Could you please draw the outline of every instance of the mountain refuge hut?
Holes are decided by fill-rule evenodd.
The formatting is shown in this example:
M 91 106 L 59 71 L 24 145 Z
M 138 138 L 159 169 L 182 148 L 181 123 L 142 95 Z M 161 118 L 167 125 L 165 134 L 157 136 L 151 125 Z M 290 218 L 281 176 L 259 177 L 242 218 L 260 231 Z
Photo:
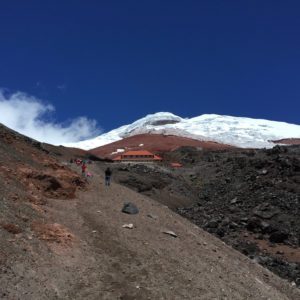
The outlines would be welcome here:
M 126 152 L 121 155 L 114 158 L 113 161 L 118 162 L 136 162 L 134 163 L 141 162 L 148 162 L 146 163 L 161 162 L 162 160 L 162 158 L 148 151 L 144 150 L 140 150 L 138 151 L 130 151 Z

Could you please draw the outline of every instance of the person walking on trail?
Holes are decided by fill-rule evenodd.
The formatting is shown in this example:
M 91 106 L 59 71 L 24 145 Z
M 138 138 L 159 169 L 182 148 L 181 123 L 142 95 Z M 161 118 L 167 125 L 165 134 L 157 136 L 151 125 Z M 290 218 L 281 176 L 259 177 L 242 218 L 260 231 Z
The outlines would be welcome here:
M 81 167 L 82 171 L 82 175 L 85 175 L 85 171 L 87 166 L 83 164 Z
M 110 186 L 110 179 L 112 172 L 109 167 L 105 170 L 105 182 L 106 186 Z

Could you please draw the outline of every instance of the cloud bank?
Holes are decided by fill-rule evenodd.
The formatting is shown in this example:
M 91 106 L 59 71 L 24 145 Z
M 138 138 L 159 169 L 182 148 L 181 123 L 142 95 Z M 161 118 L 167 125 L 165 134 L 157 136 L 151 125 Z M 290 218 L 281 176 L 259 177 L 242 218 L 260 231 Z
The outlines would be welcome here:
M 94 137 L 101 133 L 96 121 L 87 118 L 83 116 L 68 121 L 62 124 L 54 121 L 49 118 L 54 113 L 55 109 L 53 105 L 43 103 L 41 100 L 21 92 L 17 92 L 9 95 L 0 89 L 0 123 L 16 131 L 39 141 L 57 145 L 74 142 Z

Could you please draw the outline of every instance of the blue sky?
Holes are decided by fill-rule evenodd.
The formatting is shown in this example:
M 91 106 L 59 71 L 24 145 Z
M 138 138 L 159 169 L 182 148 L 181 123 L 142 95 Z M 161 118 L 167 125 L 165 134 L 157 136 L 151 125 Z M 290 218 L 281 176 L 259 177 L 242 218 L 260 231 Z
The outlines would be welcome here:
M 212 113 L 274 120 L 300 124 L 300 2 L 287 0 L 241 1 L 222 0 L 192 1 L 142 1 L 119 1 L 67 0 L 37 1 L 1 1 L 0 18 L 0 86 L 2 93 L 2 101 L 11 101 L 11 95 L 18 91 L 24 93 L 21 99 L 38 99 L 53 108 L 39 118 L 61 127 L 68 126 L 76 119 L 83 117 L 89 122 L 97 121 L 99 126 L 105 131 L 130 123 L 150 113 L 166 110 L 182 117 L 192 117 L 207 113 Z

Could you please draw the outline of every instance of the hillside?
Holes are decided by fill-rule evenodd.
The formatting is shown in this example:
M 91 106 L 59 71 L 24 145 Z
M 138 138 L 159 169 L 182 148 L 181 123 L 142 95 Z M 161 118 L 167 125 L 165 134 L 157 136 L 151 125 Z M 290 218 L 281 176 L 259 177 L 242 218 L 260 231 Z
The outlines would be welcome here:
M 88 179 L 81 176 L 79 167 L 69 163 L 70 158 L 79 157 L 87 160 L 93 158 L 87 152 L 42 144 L 1 126 L 0 131 L 0 239 L 0 281 L 1 299 L 169 299 L 299 299 L 300 292 L 288 282 L 283 280 L 225 244 L 217 238 L 199 228 L 164 205 L 148 197 L 121 185 L 113 181 L 109 188 L 104 185 L 103 171 L 108 166 L 105 161 L 95 160 L 87 166 L 93 177 Z M 140 211 L 137 215 L 129 215 L 121 212 L 124 202 L 134 202 Z M 176 233 L 177 237 L 162 233 L 170 230 Z M 122 225 L 133 223 L 133 229 L 123 228 Z
M 163 155 L 164 162 L 155 168 L 150 165 L 115 165 L 118 171 L 116 180 L 123 184 L 166 205 L 187 218 L 202 228 L 212 233 L 247 256 L 281 276 L 300 286 L 300 213 L 299 209 L 300 181 L 300 146 L 280 147 L 278 146 L 272 149 L 264 150 L 243 150 L 239 149 L 219 150 L 204 150 L 196 147 L 182 147 Z M 171 168 L 170 163 L 175 161 L 182 164 L 181 168 Z
M 146 149 L 151 152 L 156 154 L 161 155 L 166 152 L 174 150 L 182 146 L 189 146 L 200 147 L 204 149 L 211 149 L 209 150 L 218 149 L 234 149 L 235 147 L 214 142 L 205 141 L 201 141 L 189 138 L 177 136 L 170 135 L 152 134 L 139 134 L 121 140 L 116 142 L 112 143 L 90 150 L 90 153 L 101 157 L 105 157 L 112 158 L 116 156 L 125 151 L 134 150 L 142 150 Z

